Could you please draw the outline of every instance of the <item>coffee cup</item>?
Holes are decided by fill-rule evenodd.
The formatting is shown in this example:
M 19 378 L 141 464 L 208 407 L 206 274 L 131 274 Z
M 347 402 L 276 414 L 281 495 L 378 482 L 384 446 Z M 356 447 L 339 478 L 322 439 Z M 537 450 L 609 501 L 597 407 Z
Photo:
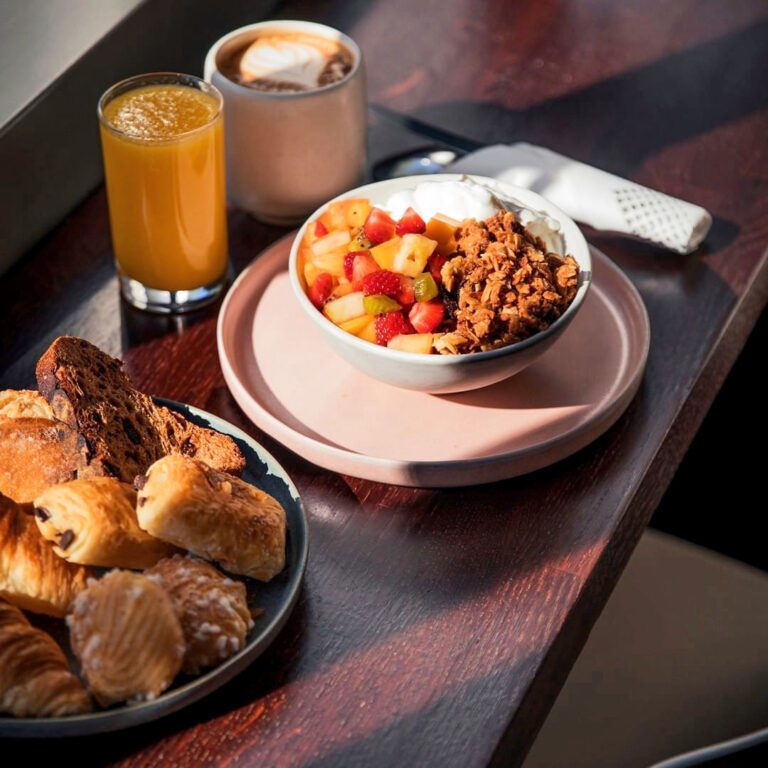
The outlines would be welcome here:
M 365 171 L 367 116 L 365 72 L 361 52 L 352 39 L 329 26 L 305 21 L 268 21 L 242 27 L 220 38 L 208 52 L 205 63 L 205 78 L 223 94 L 228 194 L 231 202 L 263 221 L 280 225 L 298 223 L 323 202 L 359 184 Z

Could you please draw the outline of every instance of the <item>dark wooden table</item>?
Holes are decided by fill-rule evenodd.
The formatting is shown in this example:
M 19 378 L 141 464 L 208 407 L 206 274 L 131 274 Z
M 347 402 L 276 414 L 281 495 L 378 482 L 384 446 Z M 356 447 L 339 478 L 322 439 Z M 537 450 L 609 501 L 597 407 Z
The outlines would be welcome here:
M 655 4 L 598 0 L 576 3 L 455 0 L 340 0 L 320 3 L 289 3 L 282 16 L 313 18 L 339 26 L 359 40 L 368 61 L 371 101 L 480 142 L 530 140 L 708 207 L 716 219 L 710 236 L 698 253 L 683 258 L 635 242 L 587 234 L 633 278 L 650 310 L 653 339 L 644 386 L 627 413 L 609 433 L 571 459 L 530 476 L 490 486 L 441 491 L 388 487 L 318 470 L 249 426 L 226 390 L 216 356 L 214 309 L 186 319 L 156 319 L 120 305 L 111 259 L 104 194 L 99 190 L 0 282 L 2 386 L 30 385 L 36 357 L 58 333 L 77 333 L 124 357 L 133 378 L 148 391 L 211 409 L 263 440 L 292 473 L 309 510 L 313 546 L 305 586 L 295 614 L 271 650 L 238 680 L 182 713 L 133 731 L 69 743 L 24 745 L 28 757 L 138 766 L 185 765 L 471 766 L 520 763 L 694 434 L 766 301 L 768 222 L 768 8 L 762 0 L 729 4 L 692 0 Z M 238 271 L 282 233 L 233 211 L 230 222 L 233 260 Z M 372 136 L 379 154 L 400 144 L 398 135 L 379 123 Z

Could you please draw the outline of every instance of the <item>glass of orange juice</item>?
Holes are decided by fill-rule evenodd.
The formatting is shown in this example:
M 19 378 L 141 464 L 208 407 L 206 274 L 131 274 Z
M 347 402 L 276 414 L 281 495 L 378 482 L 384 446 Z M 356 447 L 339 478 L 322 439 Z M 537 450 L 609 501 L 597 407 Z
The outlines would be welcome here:
M 133 305 L 153 312 L 179 312 L 193 309 L 215 299 L 222 289 L 226 278 L 228 261 L 222 96 L 216 88 L 197 77 L 174 73 L 155 73 L 128 78 L 111 87 L 100 99 L 98 108 L 113 247 L 123 296 Z

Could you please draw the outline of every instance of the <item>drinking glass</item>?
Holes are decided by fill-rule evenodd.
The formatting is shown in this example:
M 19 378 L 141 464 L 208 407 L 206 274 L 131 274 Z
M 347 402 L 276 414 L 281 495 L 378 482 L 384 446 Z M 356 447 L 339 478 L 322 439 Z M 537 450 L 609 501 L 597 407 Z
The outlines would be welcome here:
M 142 309 L 164 313 L 189 311 L 215 299 L 225 284 L 228 263 L 223 116 L 221 94 L 214 86 L 196 77 L 177 73 L 153 73 L 132 77 L 114 85 L 102 95 L 98 107 L 113 248 L 123 297 L 131 304 Z

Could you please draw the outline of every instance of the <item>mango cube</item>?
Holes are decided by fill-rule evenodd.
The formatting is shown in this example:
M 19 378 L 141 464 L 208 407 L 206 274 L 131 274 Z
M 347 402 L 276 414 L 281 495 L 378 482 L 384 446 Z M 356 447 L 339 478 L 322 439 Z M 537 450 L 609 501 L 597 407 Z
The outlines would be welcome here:
M 366 327 L 371 324 L 371 318 L 365 314 L 364 316 L 343 322 L 339 327 L 351 334 L 356 335 L 365 330 Z
M 364 328 L 357 333 L 358 337 L 366 341 L 373 343 L 377 343 L 375 325 L 375 318 L 368 318 L 368 324 Z
M 401 237 L 395 237 L 372 248 L 370 252 L 377 264 L 383 269 L 392 271 L 394 259 L 401 246 Z
M 449 255 L 455 248 L 455 231 L 460 226 L 461 222 L 441 214 L 437 214 L 428 221 L 424 235 L 429 238 L 437 242 L 436 250 L 443 255 Z

